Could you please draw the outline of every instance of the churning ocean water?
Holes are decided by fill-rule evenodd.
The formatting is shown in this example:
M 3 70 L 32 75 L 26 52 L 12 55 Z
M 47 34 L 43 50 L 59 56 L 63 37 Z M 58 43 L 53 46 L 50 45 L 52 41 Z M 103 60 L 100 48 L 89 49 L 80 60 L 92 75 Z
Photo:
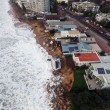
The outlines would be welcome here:
M 10 16 L 8 12 L 10 9 L 9 0 L 0 0 L 0 110 L 52 110 L 52 107 L 50 106 L 51 102 L 51 98 L 56 95 L 55 94 L 52 90 L 50 95 L 49 93 L 48 95 L 47 88 L 47 84 L 50 83 L 53 85 L 57 85 L 55 83 L 51 81 L 52 77 L 54 80 L 54 77 L 52 73 L 52 69 L 51 65 L 49 61 L 47 61 L 48 57 L 49 57 L 47 52 L 38 44 L 36 42 L 34 33 L 28 25 L 24 23 L 22 23 L 17 27 L 14 26 L 14 23 L 21 23 L 11 15 Z

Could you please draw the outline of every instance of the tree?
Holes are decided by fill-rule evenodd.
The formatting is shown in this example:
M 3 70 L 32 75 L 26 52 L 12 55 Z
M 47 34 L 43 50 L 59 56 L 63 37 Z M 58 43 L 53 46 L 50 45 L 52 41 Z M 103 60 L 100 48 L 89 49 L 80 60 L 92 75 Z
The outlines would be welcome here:
M 101 6 L 100 11 L 104 13 L 109 13 L 110 11 L 110 6 L 104 4 L 104 5 Z
M 69 4 L 65 3 L 65 1 L 62 1 L 61 4 L 63 7 L 67 7 L 68 5 Z
M 58 13 L 58 4 L 57 0 L 50 0 L 50 9 L 51 13 Z

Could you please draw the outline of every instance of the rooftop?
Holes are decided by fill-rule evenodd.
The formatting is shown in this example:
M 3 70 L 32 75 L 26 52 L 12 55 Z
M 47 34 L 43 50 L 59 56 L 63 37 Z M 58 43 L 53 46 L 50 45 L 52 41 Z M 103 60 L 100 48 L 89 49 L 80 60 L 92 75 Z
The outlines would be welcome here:
M 98 77 L 101 76 L 103 76 L 106 81 L 110 84 L 110 63 L 94 63 L 90 65 L 95 69 L 92 70 L 94 75 Z
M 78 43 L 78 46 L 80 51 L 84 50 L 87 51 L 85 50 L 92 51 L 92 47 L 88 44 L 83 42 L 79 42 L 81 43 Z
M 99 6 L 97 5 L 93 2 L 83 1 L 85 2 L 73 2 L 73 4 L 77 4 L 79 6 L 83 6 L 81 5 L 88 7 Z
M 110 55 L 106 56 L 100 56 L 101 62 L 106 63 L 110 63 Z
M 74 22 L 72 21 L 54 21 L 52 22 L 50 21 L 45 22 L 49 25 L 72 25 L 73 24 L 74 26 Z
M 63 28 L 77 28 L 77 26 L 75 25 L 70 24 L 72 25 L 63 25 Z
M 78 43 L 79 41 L 78 37 L 69 37 L 71 38 L 67 37 L 69 38 L 58 38 L 57 41 L 61 41 L 62 44 L 69 43 Z
M 67 32 L 70 34 L 79 34 L 81 33 L 77 30 L 71 30 Z
M 80 51 L 80 52 L 83 51 L 92 51 L 91 46 L 90 48 L 89 44 L 83 43 L 62 43 L 61 47 L 62 45 L 62 49 L 63 53 L 70 53 Z
M 101 52 L 102 51 L 98 44 L 96 43 L 90 43 L 89 45 L 91 46 L 92 50 L 94 50 L 98 52 Z
M 84 53 L 80 52 L 82 53 L 79 52 L 77 53 L 72 53 L 76 56 L 75 57 L 79 58 L 80 61 L 100 61 L 100 60 L 96 52 L 82 52 Z
M 95 38 L 93 37 L 80 37 L 79 40 L 81 42 L 94 43 L 96 42 Z

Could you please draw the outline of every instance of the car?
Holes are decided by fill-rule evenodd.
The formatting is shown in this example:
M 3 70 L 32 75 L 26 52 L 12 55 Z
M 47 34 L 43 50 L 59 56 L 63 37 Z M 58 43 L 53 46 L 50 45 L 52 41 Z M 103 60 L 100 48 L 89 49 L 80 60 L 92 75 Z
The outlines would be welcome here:
M 88 28 L 90 27 L 85 27 L 86 30 L 90 29 Z
M 109 33 L 105 33 L 107 37 L 110 37 L 110 34 Z
M 103 32 L 99 30 L 100 33 L 103 34 Z

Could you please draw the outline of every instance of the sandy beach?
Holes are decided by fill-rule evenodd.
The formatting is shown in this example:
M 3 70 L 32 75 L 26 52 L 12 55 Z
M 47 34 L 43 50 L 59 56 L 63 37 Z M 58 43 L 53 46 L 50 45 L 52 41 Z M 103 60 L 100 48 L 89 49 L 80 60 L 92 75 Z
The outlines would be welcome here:
M 68 91 L 70 91 L 71 88 L 74 80 L 73 72 L 72 68 L 68 66 L 66 62 L 66 58 L 63 55 L 60 48 L 61 47 L 53 46 L 49 43 L 52 42 L 50 41 L 55 42 L 52 38 L 49 32 L 45 32 L 45 30 L 44 26 L 43 21 L 29 20 L 22 15 L 21 14 L 19 11 L 19 9 L 15 3 L 10 2 L 12 8 L 9 12 L 9 14 L 11 14 L 18 19 L 19 19 L 20 23 L 19 25 L 19 23 L 15 23 L 15 26 L 18 27 L 24 22 L 28 24 L 34 32 L 36 36 L 36 42 L 42 46 L 48 53 L 50 55 L 53 57 L 57 57 L 59 56 L 62 60 L 62 69 L 57 71 L 53 71 L 53 74 L 57 76 L 58 75 L 60 74 L 63 78 L 62 83 L 60 85 L 56 86 L 50 87 L 50 85 L 47 86 L 47 91 L 50 92 L 50 88 L 54 90 L 56 94 L 56 97 L 53 98 L 52 101 L 54 110 L 69 110 L 70 105 L 70 101 L 69 100 L 65 95 Z

